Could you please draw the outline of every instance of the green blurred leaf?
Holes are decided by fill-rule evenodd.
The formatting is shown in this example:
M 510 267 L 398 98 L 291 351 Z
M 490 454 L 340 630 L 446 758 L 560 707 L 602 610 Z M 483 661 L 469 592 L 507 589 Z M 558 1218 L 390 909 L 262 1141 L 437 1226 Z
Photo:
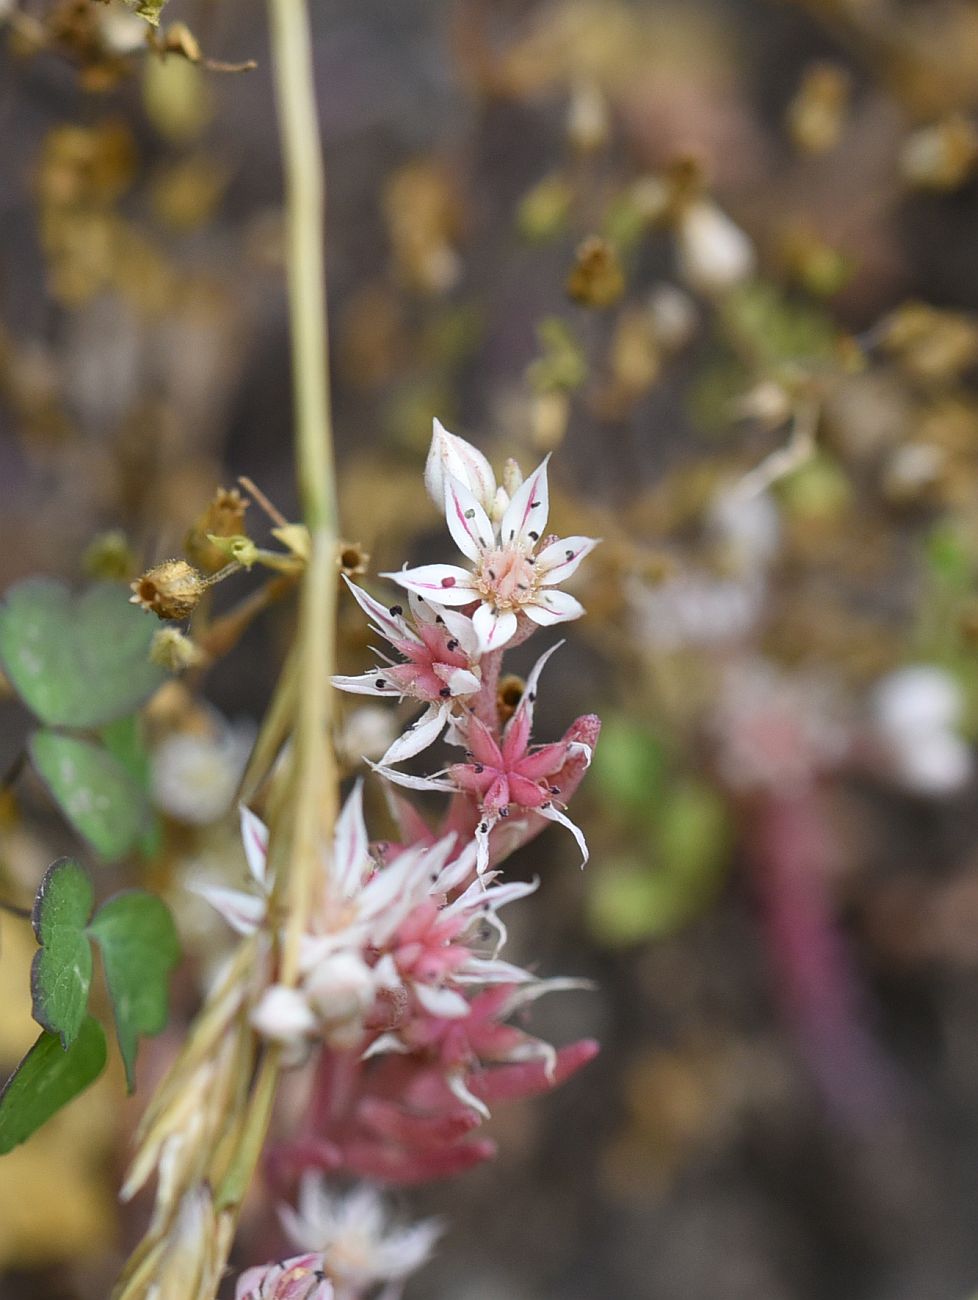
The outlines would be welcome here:
M 0 1092 L 0 1154 L 5 1154 L 27 1139 L 62 1107 L 80 1093 L 98 1077 L 105 1065 L 107 1054 L 105 1035 L 97 1021 L 88 1016 L 82 1023 L 77 1037 L 67 1050 L 62 1049 L 58 1036 L 44 1030 Z
M 727 859 L 730 839 L 729 818 L 724 800 L 707 784 L 693 780 L 686 780 L 671 787 L 660 813 L 657 838 L 660 853 L 670 872 L 686 892 L 702 894 L 714 885 Z
M 132 712 L 164 680 L 165 672 L 149 661 L 149 650 L 156 624 L 130 604 L 123 589 L 113 584 L 98 584 L 76 597 L 60 584 L 45 578 L 29 579 L 9 589 L 0 608 L 0 663 L 11 683 L 28 707 L 46 724 L 80 728 L 97 727 Z
M 28 745 L 33 764 L 69 821 L 103 858 L 118 859 L 132 848 L 151 825 L 151 810 L 146 796 L 119 761 L 99 745 L 86 740 L 49 731 L 40 731 L 31 736 Z
M 614 805 L 632 811 L 647 811 L 657 805 L 662 792 L 667 762 L 665 750 L 659 739 L 643 726 L 618 715 L 606 720 L 602 726 L 601 744 L 596 749 L 592 766 L 592 777 L 599 785 L 602 797 Z
M 594 872 L 589 879 L 588 915 L 595 938 L 611 946 L 623 946 L 676 931 L 695 917 L 710 903 L 723 879 L 727 863 L 730 836 L 729 821 L 724 801 L 705 783 L 686 781 L 666 787 L 655 821 L 655 835 L 648 860 L 627 859 Z
M 179 958 L 179 946 L 172 918 L 164 903 L 153 895 L 139 891 L 128 891 L 108 900 L 100 909 L 89 926 L 89 932 L 99 945 L 114 1012 L 118 1039 L 125 1066 L 129 1092 L 134 1089 L 134 1066 L 139 1036 L 159 1033 L 166 1025 L 168 997 L 167 976 Z
M 830 317 L 821 307 L 787 298 L 776 285 L 762 281 L 753 281 L 737 287 L 724 296 L 721 309 L 725 328 L 738 339 L 740 346 L 756 358 L 757 368 L 772 377 L 834 360 L 837 332 Z
M 62 1045 L 66 1050 L 78 1035 L 86 1013 L 93 966 L 90 943 L 85 931 L 93 905 L 94 895 L 88 876 L 79 864 L 63 857 L 51 865 L 45 873 L 36 896 L 32 917 L 35 934 L 41 947 L 33 959 L 31 978 L 34 1018 L 45 1029 L 60 1036 Z

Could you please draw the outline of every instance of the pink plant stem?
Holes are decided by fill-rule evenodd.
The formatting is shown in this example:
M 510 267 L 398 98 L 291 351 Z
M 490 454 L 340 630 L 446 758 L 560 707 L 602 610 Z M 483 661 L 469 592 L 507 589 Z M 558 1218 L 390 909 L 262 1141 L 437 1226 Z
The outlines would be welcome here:
M 749 850 L 780 998 L 826 1100 L 838 1115 L 857 1128 L 872 1124 L 894 1103 L 896 1087 L 892 1069 L 864 1024 L 860 983 L 835 922 L 827 884 L 833 852 L 830 831 L 814 783 L 788 794 L 764 798 L 752 804 Z

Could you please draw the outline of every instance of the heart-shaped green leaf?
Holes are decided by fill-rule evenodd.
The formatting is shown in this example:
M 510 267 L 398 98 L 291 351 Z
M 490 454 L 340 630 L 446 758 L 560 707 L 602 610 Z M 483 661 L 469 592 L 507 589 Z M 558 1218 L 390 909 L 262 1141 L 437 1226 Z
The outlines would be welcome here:
M 33 959 L 31 979 L 34 1017 L 43 1028 L 60 1036 L 63 1047 L 67 1049 L 76 1038 L 86 1014 L 93 966 L 90 942 L 85 930 L 94 902 L 92 886 L 85 871 L 73 859 L 61 858 L 48 868 L 36 896 L 33 912 L 33 927 L 41 947 Z
M 110 860 L 119 858 L 132 848 L 150 827 L 152 815 L 146 794 L 139 788 L 119 761 L 99 745 L 86 740 L 49 731 L 40 731 L 29 739 L 29 750 L 34 766 L 68 819 L 102 857 Z
M 159 1033 L 166 1025 L 168 996 L 168 974 L 179 958 L 179 944 L 171 915 L 161 899 L 142 891 L 127 891 L 107 900 L 89 925 L 89 934 L 99 943 L 106 978 L 113 1005 L 118 1040 L 125 1066 L 129 1092 L 134 1089 L 134 1065 L 139 1036 Z
M 130 713 L 160 684 L 166 674 L 148 658 L 156 623 L 130 604 L 123 588 L 113 584 L 97 584 L 76 597 L 58 582 L 36 577 L 10 588 L 0 606 L 0 665 L 20 697 L 45 724 L 79 728 L 96 727 Z
M 63 1050 L 57 1035 L 44 1030 L 0 1092 L 0 1154 L 6 1154 L 29 1137 L 63 1106 L 81 1092 L 98 1077 L 105 1065 L 107 1052 L 104 1032 L 96 1020 L 88 1016 L 82 1023 L 77 1037 L 67 1050 Z

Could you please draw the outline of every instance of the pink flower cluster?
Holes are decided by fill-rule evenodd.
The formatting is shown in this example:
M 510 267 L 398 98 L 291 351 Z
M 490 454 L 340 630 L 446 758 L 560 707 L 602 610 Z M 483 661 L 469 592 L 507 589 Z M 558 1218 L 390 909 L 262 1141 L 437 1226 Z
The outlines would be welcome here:
M 578 718 L 559 741 L 537 745 L 531 737 L 541 674 L 557 645 L 544 652 L 531 671 L 515 709 L 499 700 L 498 685 L 504 647 L 519 644 L 540 627 L 577 617 L 584 611 L 573 597 L 556 589 L 596 543 L 580 536 L 562 540 L 544 535 L 548 510 L 547 461 L 524 481 L 511 461 L 500 487 L 482 454 L 436 422 L 425 478 L 472 570 L 434 564 L 389 575 L 408 591 L 403 604 L 384 604 L 351 583 L 349 589 L 391 651 L 380 653 L 378 666 L 358 676 L 333 678 L 339 690 L 418 701 L 424 710 L 376 764 L 399 827 L 398 843 L 371 843 L 364 823 L 360 785 L 348 798 L 325 856 L 316 905 L 302 945 L 299 980 L 291 987 L 275 982 L 268 942 L 269 979 L 252 1012 L 252 1024 L 268 1039 L 281 1042 L 296 1065 L 317 1056 L 310 1108 L 296 1134 L 269 1153 L 268 1172 L 283 1191 L 301 1174 L 350 1174 L 377 1184 L 413 1184 L 457 1173 L 493 1155 L 493 1143 L 475 1134 L 494 1103 L 553 1089 L 597 1053 L 589 1039 L 557 1050 L 512 1021 L 541 995 L 579 982 L 544 979 L 500 956 L 507 936 L 500 909 L 533 892 L 537 884 L 502 880 L 499 865 L 552 821 L 570 829 L 586 862 L 585 838 L 565 810 L 588 766 L 601 724 L 593 714 Z M 267 832 L 247 809 L 242 814 L 246 852 L 255 887 L 251 892 L 203 890 L 239 933 L 266 932 L 268 916 Z M 459 758 L 428 777 L 405 773 L 397 766 L 441 738 L 462 751 Z M 436 832 L 393 786 L 444 792 L 452 797 Z M 247 1296 L 291 1297 L 296 1261 L 287 1261 L 240 1293 Z M 316 1296 L 360 1295 L 330 1271 L 328 1253 L 324 1264 L 304 1275 Z

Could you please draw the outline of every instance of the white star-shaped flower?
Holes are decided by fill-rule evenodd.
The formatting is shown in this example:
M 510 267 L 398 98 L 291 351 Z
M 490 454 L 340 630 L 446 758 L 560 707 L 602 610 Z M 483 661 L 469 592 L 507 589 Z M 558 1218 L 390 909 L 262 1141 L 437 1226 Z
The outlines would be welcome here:
M 474 566 L 472 570 L 449 564 L 431 564 L 384 575 L 433 604 L 451 607 L 479 603 L 471 618 L 481 654 L 502 648 L 516 635 L 519 613 L 542 627 L 577 618 L 585 611 L 573 596 L 555 589 L 574 572 L 598 541 L 580 535 L 562 539 L 544 536 L 549 510 L 547 457 L 525 481 L 519 482 L 518 470 L 511 469 L 512 496 L 504 487 L 498 487 L 488 462 L 474 447 L 444 429 L 436 419 L 425 477 L 429 490 L 445 511 L 448 527 L 461 552 Z

